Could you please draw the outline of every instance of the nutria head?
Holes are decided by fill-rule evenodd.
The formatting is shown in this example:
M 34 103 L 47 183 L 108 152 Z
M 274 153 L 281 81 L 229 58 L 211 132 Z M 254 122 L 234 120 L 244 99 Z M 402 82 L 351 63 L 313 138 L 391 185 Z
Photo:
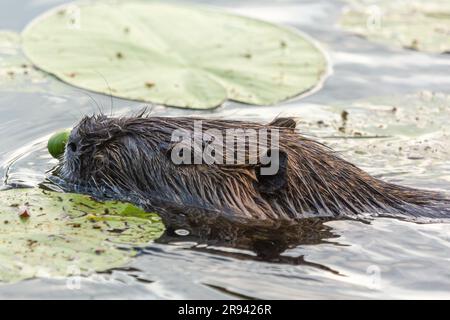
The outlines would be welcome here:
M 95 193 L 133 202 L 147 209 L 169 211 L 182 214 L 201 213 L 265 220 L 294 219 L 309 217 L 353 217 L 362 214 L 442 217 L 450 214 L 449 199 L 437 193 L 398 186 L 378 180 L 340 157 L 334 152 L 320 143 L 300 135 L 292 118 L 280 118 L 267 125 L 250 122 L 191 118 L 150 117 L 143 115 L 128 117 L 108 117 L 103 114 L 85 118 L 72 130 L 61 166 L 60 175 L 73 185 L 84 186 Z M 180 162 L 180 159 L 195 159 L 198 155 L 202 156 L 210 143 L 218 138 L 201 140 L 200 148 L 183 149 L 187 140 L 174 140 L 174 132 L 190 134 L 190 138 L 211 137 L 211 133 L 226 136 L 228 130 L 253 130 L 259 134 L 257 139 L 248 139 L 246 132 L 235 135 L 233 156 L 242 151 L 244 162 L 227 162 L 225 157 L 231 155 L 227 149 L 215 149 L 211 155 L 224 161 Z M 269 143 L 261 143 L 261 132 L 266 132 Z M 196 122 L 201 121 L 202 129 L 196 131 Z M 266 169 L 276 167 L 272 172 Z

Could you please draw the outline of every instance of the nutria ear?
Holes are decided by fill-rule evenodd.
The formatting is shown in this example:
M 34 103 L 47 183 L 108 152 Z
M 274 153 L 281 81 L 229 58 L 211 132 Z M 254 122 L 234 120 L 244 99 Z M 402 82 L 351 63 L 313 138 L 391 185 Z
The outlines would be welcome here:
M 273 121 L 268 124 L 269 126 L 282 127 L 295 129 L 297 124 L 297 122 L 293 119 L 295 118 L 285 117 L 281 117 L 273 120 Z
M 268 150 L 267 157 L 271 159 L 271 162 L 265 165 L 260 165 L 255 168 L 256 178 L 257 176 L 256 188 L 259 192 L 267 194 L 273 194 L 279 191 L 284 188 L 287 184 L 288 159 L 287 155 L 284 151 L 278 150 Z M 267 170 L 263 169 L 276 168 L 277 170 L 272 174 L 267 174 Z M 278 157 L 272 157 L 275 151 L 278 153 Z

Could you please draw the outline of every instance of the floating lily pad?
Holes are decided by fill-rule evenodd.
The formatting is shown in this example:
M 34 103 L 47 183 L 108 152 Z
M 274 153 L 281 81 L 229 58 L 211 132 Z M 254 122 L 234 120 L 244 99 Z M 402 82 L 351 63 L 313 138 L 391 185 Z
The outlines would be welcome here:
M 12 31 L 6 30 L 0 30 L 0 54 L 15 54 L 20 48 L 20 35 L 17 33 Z
M 410 49 L 438 53 L 450 53 L 450 0 L 413 1 L 391 0 L 376 1 L 349 0 L 350 6 L 345 12 L 341 21 L 342 26 L 351 31 L 364 36 L 372 40 L 392 44 Z
M 76 275 L 105 270 L 125 265 L 135 253 L 134 247 L 143 245 L 160 236 L 164 229 L 159 217 L 155 214 L 147 213 L 129 204 L 109 201 L 104 203 L 97 202 L 84 195 L 68 194 L 50 192 L 39 189 L 15 189 L 0 192 L 0 282 L 11 282 L 38 276 L 48 276 L 52 277 Z
M 51 11 L 30 24 L 23 33 L 23 46 L 28 57 L 40 68 L 75 86 L 119 97 L 181 107 L 202 109 L 216 107 L 228 99 L 251 104 L 273 104 L 308 91 L 317 85 L 326 73 L 326 59 L 320 50 L 309 40 L 297 32 L 265 22 L 195 6 L 172 5 L 155 2 L 132 1 L 116 2 L 99 2 L 74 4 Z
M 14 88 L 20 88 L 21 90 L 25 90 L 23 82 L 40 83 L 45 81 L 45 73 L 33 67 L 32 63 L 23 55 L 21 48 L 21 35 L 15 32 L 4 30 L 0 30 L 0 89 L 3 90 Z
M 446 93 L 425 91 L 415 93 L 384 96 L 376 96 L 353 101 L 336 101 L 327 106 L 314 105 L 316 112 L 303 112 L 302 120 L 306 131 L 317 137 L 323 137 L 323 142 L 340 153 L 345 158 L 377 177 L 399 184 L 412 186 L 416 188 L 450 190 L 450 172 L 449 168 L 450 150 L 450 128 L 447 123 L 450 118 L 450 95 Z

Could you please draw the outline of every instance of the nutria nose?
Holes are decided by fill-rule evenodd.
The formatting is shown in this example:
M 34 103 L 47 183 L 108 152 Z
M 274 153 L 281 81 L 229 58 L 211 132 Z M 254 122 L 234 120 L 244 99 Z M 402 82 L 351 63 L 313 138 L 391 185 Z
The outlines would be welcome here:
M 72 142 L 70 142 L 67 146 L 69 150 L 73 151 L 71 152 L 76 152 L 77 148 L 76 144 Z

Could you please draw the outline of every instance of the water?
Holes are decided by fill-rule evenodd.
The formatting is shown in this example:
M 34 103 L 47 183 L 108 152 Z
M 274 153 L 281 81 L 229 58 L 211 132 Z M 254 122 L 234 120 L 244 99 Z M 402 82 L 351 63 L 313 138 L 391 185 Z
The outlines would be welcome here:
M 324 222 L 288 233 L 294 237 L 286 243 L 278 242 L 271 244 L 263 242 L 265 249 L 271 245 L 282 253 L 276 261 L 268 262 L 256 256 L 257 246 L 242 245 L 239 249 L 194 244 L 181 232 L 169 239 L 151 244 L 125 268 L 78 279 L 33 279 L 13 284 L 0 284 L 0 297 L 15 298 L 234 298 L 302 299 L 307 298 L 450 298 L 450 224 L 419 224 L 383 218 L 365 222 L 349 221 Z M 300 101 L 292 100 L 273 107 L 255 107 L 229 103 L 213 111 L 194 111 L 155 106 L 152 111 L 156 115 L 196 115 L 267 121 L 278 115 L 290 115 L 299 117 L 301 130 L 332 146 L 346 158 L 374 175 L 396 183 L 439 190 L 450 190 L 450 144 L 448 122 L 450 118 L 450 56 L 427 54 L 390 48 L 369 42 L 339 29 L 337 22 L 343 4 L 336 1 L 231 1 L 196 1 L 225 8 L 240 13 L 299 28 L 319 41 L 331 58 L 333 73 L 321 90 Z M 46 142 L 50 134 L 59 129 L 73 126 L 83 114 L 91 114 L 100 108 L 107 112 L 112 108 L 115 114 L 123 114 L 136 109 L 138 103 L 115 99 L 91 93 L 65 85 L 49 77 L 41 78 L 34 75 L 0 80 L 0 186 L 36 186 L 56 162 L 46 153 Z M 29 0 L 21 2 L 6 0 L 0 4 L 0 29 L 20 30 L 35 16 L 53 6 L 67 1 L 51 0 Z M 350 114 L 345 122 L 341 115 L 344 109 Z M 0 51 L 0 64 L 8 56 Z

